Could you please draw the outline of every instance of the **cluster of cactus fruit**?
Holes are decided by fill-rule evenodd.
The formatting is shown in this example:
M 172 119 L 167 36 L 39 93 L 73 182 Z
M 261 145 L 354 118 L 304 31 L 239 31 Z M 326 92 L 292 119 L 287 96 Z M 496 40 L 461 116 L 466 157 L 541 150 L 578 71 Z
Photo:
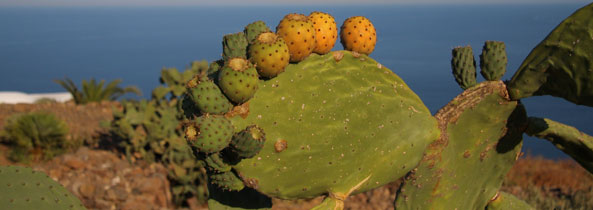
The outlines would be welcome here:
M 534 50 L 509 83 L 500 81 L 506 70 L 507 60 L 504 42 L 486 41 L 480 56 L 481 75 L 488 81 L 477 84 L 476 63 L 471 46 L 453 48 L 451 65 L 455 79 L 464 91 L 433 116 L 415 93 L 394 73 L 368 56 L 373 51 L 377 41 L 375 28 L 367 18 L 358 16 L 346 19 L 340 29 L 340 38 L 345 51 L 331 51 L 338 35 L 335 19 L 327 13 L 314 12 L 309 15 L 289 14 L 280 21 L 274 34 L 261 20 L 248 25 L 242 33 L 228 35 L 223 38 L 223 59 L 214 63 L 217 67 L 197 74 L 186 86 L 197 109 L 184 109 L 191 121 L 185 125 L 186 139 L 195 151 L 198 159 L 205 161 L 208 171 L 210 198 L 208 202 L 210 209 L 271 209 L 270 198 L 295 199 L 325 196 L 324 202 L 313 209 L 342 209 L 344 200 L 350 195 L 366 191 L 405 177 L 394 204 L 396 209 L 525 209 L 530 207 L 512 196 L 498 191 L 504 177 L 520 154 L 523 133 L 548 139 L 574 158 L 590 172 L 593 168 L 593 138 L 571 127 L 546 119 L 530 117 L 518 99 L 532 95 L 558 95 L 577 103 L 591 106 L 592 80 L 590 65 L 593 60 L 593 42 L 589 36 L 593 30 L 593 21 L 587 17 L 593 14 L 593 3 L 578 11 L 566 20 Z M 570 85 L 570 93 L 562 93 L 561 85 Z M 557 48 L 565 51 L 555 52 Z

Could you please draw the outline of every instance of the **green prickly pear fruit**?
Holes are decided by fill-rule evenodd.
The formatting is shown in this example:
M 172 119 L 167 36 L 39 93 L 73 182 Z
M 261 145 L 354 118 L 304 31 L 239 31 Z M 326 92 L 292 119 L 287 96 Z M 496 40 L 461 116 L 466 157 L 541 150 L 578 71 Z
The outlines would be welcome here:
M 276 28 L 276 32 L 286 43 L 288 47 L 290 55 L 290 62 L 298 62 L 304 59 L 312 53 L 316 46 L 315 33 L 315 29 L 312 24 L 305 15 L 301 14 L 288 14 L 282 19 Z
M 0 166 L 0 207 L 3 209 L 27 210 L 28 209 L 64 210 L 85 209 L 80 200 L 61 185 L 53 180 L 44 173 L 30 169 L 32 168 L 17 166 Z
M 200 152 L 209 153 L 213 153 L 218 152 L 228 146 L 232 138 L 233 132 L 233 127 L 230 121 L 223 116 L 206 114 L 197 118 L 194 123 L 187 124 L 185 128 L 185 135 L 190 145 Z
M 467 46 L 463 47 L 457 47 L 452 50 L 452 56 L 451 65 L 455 79 L 462 89 L 467 89 L 476 85 L 476 65 L 473 53 L 471 46 Z
M 229 101 L 224 95 L 216 84 L 211 80 L 206 77 L 198 78 L 200 77 L 196 77 L 189 81 L 187 85 L 189 94 L 191 98 L 199 110 L 203 113 L 218 114 L 222 114 L 228 112 L 233 106 Z
M 240 157 L 245 158 L 250 158 L 254 156 L 262 149 L 265 142 L 265 134 L 262 128 L 255 125 L 251 125 L 246 128 L 240 132 L 234 135 L 231 143 L 231 147 L 236 154 Z
M 249 24 L 245 27 L 244 32 L 245 35 L 249 44 L 256 40 L 259 35 L 260 34 L 266 32 L 271 32 L 270 28 L 262 21 L 256 21 L 254 22 Z
M 275 33 L 270 32 L 266 32 L 260 34 L 257 38 L 249 47 L 249 57 L 251 62 L 255 65 L 258 72 L 262 77 L 272 78 L 276 76 L 280 73 L 284 71 L 285 67 L 289 64 L 290 56 L 288 49 L 288 47 L 282 38 L 278 37 Z
M 213 154 L 209 154 L 205 159 L 205 161 L 208 167 L 209 168 L 213 171 L 217 173 L 227 172 L 231 170 L 231 165 L 227 164 L 224 160 L 220 155 L 220 153 L 211 153 Z
M 248 42 L 243 32 L 237 32 L 239 33 L 229 34 L 224 36 L 223 39 L 223 59 L 226 61 L 232 58 L 238 57 L 242 58 L 246 58 L 247 52 Z
M 224 190 L 233 191 L 238 191 L 242 190 L 245 186 L 240 178 L 231 171 L 226 171 L 228 172 L 209 174 L 209 178 L 212 184 L 216 185 L 220 188 Z
M 481 74 L 485 79 L 489 81 L 493 81 L 500 80 L 506 71 L 506 67 L 508 62 L 507 58 L 506 49 L 504 42 L 498 41 L 486 41 L 483 48 L 482 53 L 480 56 L 480 62 Z
M 226 96 L 232 101 L 239 104 L 243 103 L 247 101 L 254 95 L 258 88 L 259 79 L 258 78 L 258 74 L 255 68 L 248 60 L 241 58 L 231 58 L 226 64 L 219 73 L 219 79 L 218 83 L 220 87 Z

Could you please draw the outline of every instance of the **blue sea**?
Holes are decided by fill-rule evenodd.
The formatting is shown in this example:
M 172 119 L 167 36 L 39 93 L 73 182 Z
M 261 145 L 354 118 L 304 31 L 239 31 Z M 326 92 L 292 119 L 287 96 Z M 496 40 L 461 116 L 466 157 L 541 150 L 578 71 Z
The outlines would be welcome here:
M 46 7 L 22 7 L 0 8 L 0 91 L 19 91 L 31 93 L 60 92 L 65 91 L 51 80 L 69 77 L 79 84 L 82 79 L 92 78 L 110 80 L 122 78 L 125 85 L 137 85 L 148 96 L 157 85 L 160 72 L 163 67 L 176 67 L 183 70 L 191 61 L 198 60 L 212 61 L 220 58 L 222 35 L 240 31 L 250 22 L 262 20 L 273 28 L 285 14 L 294 12 L 307 14 L 316 10 L 328 12 L 334 16 L 339 24 L 351 16 L 366 16 L 373 22 L 378 34 L 377 46 L 371 56 L 403 78 L 412 89 L 418 94 L 433 113 L 446 104 L 461 91 L 451 75 L 450 60 L 452 47 L 471 44 L 477 57 L 485 40 L 498 40 L 506 43 L 509 60 L 508 71 L 503 79 L 509 79 L 529 52 L 563 19 L 584 4 L 514 5 L 409 5 L 372 6 L 270 7 Z M 593 134 L 593 108 L 575 105 L 558 98 L 548 97 L 534 97 L 523 100 L 530 116 L 547 117 L 576 127 L 589 134 Z M 542 155 L 549 158 L 561 158 L 568 157 L 544 140 L 526 137 L 524 152 L 534 155 Z M 334 50 L 341 50 L 341 46 L 337 44 Z

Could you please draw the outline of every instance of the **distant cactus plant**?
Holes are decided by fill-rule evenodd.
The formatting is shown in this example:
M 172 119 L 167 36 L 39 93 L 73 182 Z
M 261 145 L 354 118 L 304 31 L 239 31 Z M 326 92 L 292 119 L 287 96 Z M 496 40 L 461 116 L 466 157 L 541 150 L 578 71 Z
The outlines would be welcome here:
M 67 140 L 68 128 L 65 122 L 57 118 L 52 113 L 35 112 L 15 115 L 7 119 L 4 128 L 0 135 L 12 148 L 9 157 L 15 161 L 22 161 L 26 162 L 37 159 L 47 160 L 66 151 L 70 145 Z
M 115 100 L 120 97 L 127 93 L 132 93 L 137 95 L 141 95 L 141 91 L 137 87 L 133 86 L 129 86 L 122 88 L 118 86 L 122 81 L 118 79 L 110 82 L 105 86 L 105 81 L 103 80 L 97 83 L 96 79 L 90 79 L 87 83 L 87 79 L 82 81 L 82 90 L 79 90 L 75 84 L 71 79 L 67 78 L 63 80 L 53 80 L 67 90 L 72 95 L 73 99 L 76 104 L 85 104 L 90 102 L 111 101 Z

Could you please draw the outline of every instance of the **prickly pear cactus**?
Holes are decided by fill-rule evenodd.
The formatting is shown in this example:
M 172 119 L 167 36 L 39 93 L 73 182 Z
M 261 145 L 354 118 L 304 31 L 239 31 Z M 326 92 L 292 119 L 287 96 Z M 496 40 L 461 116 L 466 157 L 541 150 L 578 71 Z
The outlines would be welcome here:
M 406 177 L 406 181 L 397 196 L 395 204 L 396 209 L 483 209 L 490 199 L 494 197 L 502 182 L 504 177 L 515 161 L 520 151 L 522 142 L 522 129 L 526 123 L 526 113 L 522 106 L 516 101 L 510 101 L 504 84 L 500 80 L 482 83 L 465 91 L 437 113 L 435 116 L 439 123 L 441 134 L 437 140 L 430 144 L 420 165 Z
M 0 166 L 0 207 L 3 209 L 25 210 L 48 209 L 46 210 L 86 209 L 82 204 L 80 200 L 58 183 L 48 177 L 44 172 L 34 171 L 31 168 L 18 166 Z
M 365 17 L 361 16 L 355 16 L 349 18 L 345 20 L 341 27 L 340 38 L 341 36 L 341 42 L 345 50 L 355 51 L 361 53 L 368 55 L 372 53 L 375 47 L 377 39 L 376 31 L 373 25 L 370 20 Z
M 350 194 L 362 192 L 384 185 L 401 177 L 418 164 L 428 143 L 437 138 L 439 132 L 435 120 L 419 98 L 398 76 L 369 57 L 344 51 L 339 51 L 321 56 L 315 54 L 300 63 L 289 65 L 284 73 L 273 79 L 263 82 L 259 90 L 249 102 L 249 114 L 246 118 L 236 117 L 231 118 L 237 133 L 250 125 L 257 125 L 265 131 L 267 141 L 261 151 L 252 158 L 242 160 L 233 167 L 247 186 L 269 196 L 286 199 L 309 198 L 325 194 L 342 201 Z
M 480 64 L 481 74 L 486 80 L 491 81 L 495 81 L 500 80 L 506 71 L 506 67 L 508 62 L 505 43 L 500 41 L 486 41 L 483 47 L 482 53 L 480 56 Z
M 286 43 L 288 47 L 290 55 L 290 62 L 296 62 L 300 61 L 304 59 L 312 53 L 316 46 L 315 35 L 315 30 L 313 26 L 310 21 L 308 21 L 307 17 L 301 14 L 288 14 L 282 19 L 276 28 L 276 32 Z
M 338 36 L 337 34 L 338 30 L 334 17 L 329 14 L 322 12 L 315 11 L 310 13 L 307 17 L 309 21 L 313 25 L 315 33 L 316 46 L 313 52 L 319 54 L 325 54 L 331 51 L 334 46 Z
M 566 19 L 559 25 L 537 46 L 532 51 L 524 61 L 515 74 L 509 84 L 509 90 L 511 98 L 515 100 L 535 95 L 550 95 L 563 98 L 574 103 L 589 106 L 593 106 L 593 20 L 593 3 L 580 9 Z
M 279 37 L 274 33 L 270 32 L 266 32 L 260 34 L 251 44 L 248 51 L 249 55 L 250 61 L 255 65 L 259 75 L 268 78 L 272 78 L 276 76 L 280 73 L 284 71 L 285 67 L 289 64 L 290 56 L 288 49 L 288 47 L 283 39 Z
M 452 56 L 451 65 L 453 72 L 454 78 L 461 88 L 465 90 L 476 85 L 476 64 L 471 46 L 467 46 L 463 47 L 457 47 L 452 50 Z
M 256 21 L 254 22 L 249 24 L 245 27 L 244 32 L 245 36 L 247 39 L 248 43 L 252 43 L 256 38 L 257 40 L 258 35 L 265 32 L 269 32 L 271 31 L 267 25 L 262 21 Z

